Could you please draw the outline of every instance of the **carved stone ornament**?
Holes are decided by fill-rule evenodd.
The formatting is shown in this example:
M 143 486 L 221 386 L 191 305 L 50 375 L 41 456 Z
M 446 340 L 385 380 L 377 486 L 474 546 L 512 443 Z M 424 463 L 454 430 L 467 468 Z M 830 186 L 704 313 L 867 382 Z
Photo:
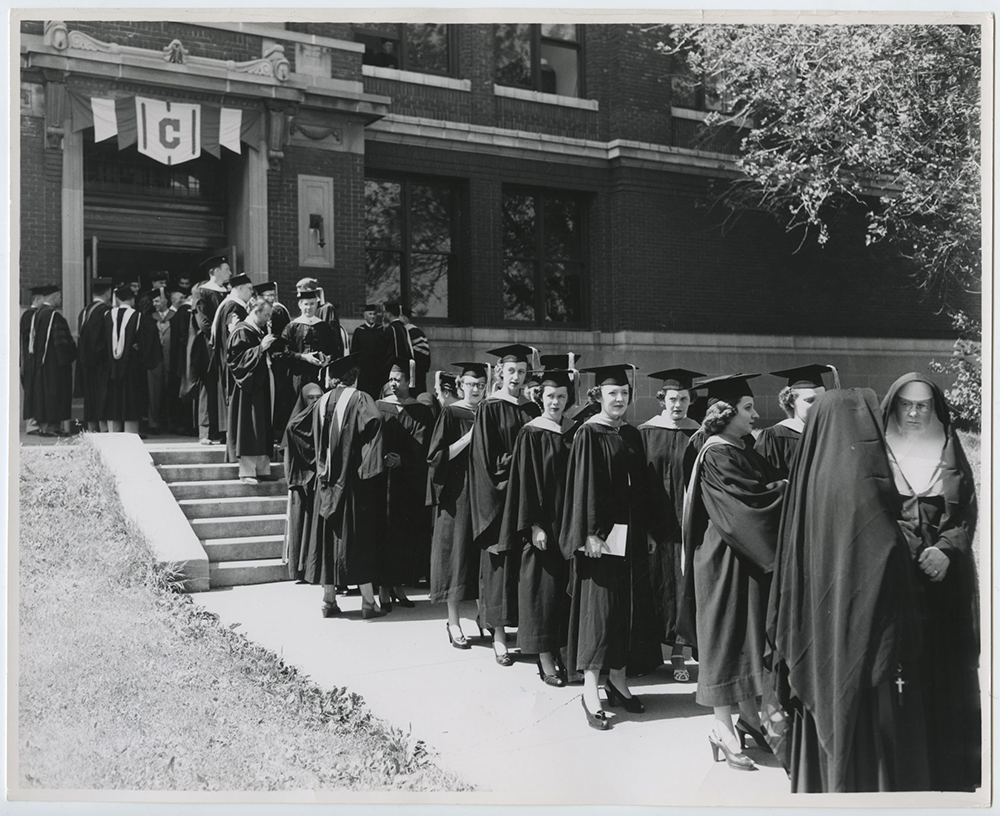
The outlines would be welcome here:
M 292 134 L 298 133 L 313 141 L 321 141 L 331 136 L 338 144 L 342 142 L 342 130 L 339 128 L 303 124 L 293 119 L 289 129 Z
M 82 32 L 73 30 L 69 32 L 69 47 L 74 49 L 101 53 L 116 54 L 121 53 L 121 47 L 116 43 L 109 43 L 98 40 Z
M 283 157 L 283 148 L 287 139 L 288 129 L 288 117 L 285 111 L 269 109 L 267 113 L 268 117 L 268 140 L 267 138 L 269 166 L 271 170 L 280 170 Z
M 46 46 L 49 46 L 61 51 L 66 49 L 69 43 L 68 30 L 66 23 L 62 21 L 44 21 L 44 30 L 43 41 Z
M 173 64 L 184 64 L 188 56 L 188 52 L 179 39 L 174 39 L 171 43 L 163 48 L 164 59 Z

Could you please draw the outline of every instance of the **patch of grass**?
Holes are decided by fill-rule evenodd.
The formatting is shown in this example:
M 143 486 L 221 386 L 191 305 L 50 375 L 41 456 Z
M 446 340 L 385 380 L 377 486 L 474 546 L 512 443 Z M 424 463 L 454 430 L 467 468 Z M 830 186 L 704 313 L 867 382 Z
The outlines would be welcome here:
M 170 577 L 156 570 L 148 545 L 126 522 L 110 479 L 92 448 L 80 445 L 22 448 L 20 482 L 19 646 L 19 783 L 23 788 L 175 790 L 470 790 L 469 786 L 436 767 L 422 741 L 373 717 L 359 696 L 344 688 L 325 691 L 273 654 L 219 623 L 217 618 L 171 588 Z

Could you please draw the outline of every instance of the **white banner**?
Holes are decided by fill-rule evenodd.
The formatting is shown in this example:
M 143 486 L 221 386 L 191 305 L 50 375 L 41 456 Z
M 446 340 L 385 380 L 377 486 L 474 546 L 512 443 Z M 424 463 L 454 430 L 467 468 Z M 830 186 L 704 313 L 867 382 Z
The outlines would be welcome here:
M 117 135 L 117 119 L 114 99 L 91 98 L 91 106 L 94 122 L 95 142 L 100 142 Z
M 163 164 L 172 165 L 182 163 L 199 157 L 201 150 L 201 106 L 197 104 L 188 104 L 158 100 L 137 96 L 135 100 L 137 127 L 137 147 L 139 152 Z
M 224 147 L 237 154 L 241 154 L 241 141 L 242 109 L 222 108 L 220 112 L 219 143 Z

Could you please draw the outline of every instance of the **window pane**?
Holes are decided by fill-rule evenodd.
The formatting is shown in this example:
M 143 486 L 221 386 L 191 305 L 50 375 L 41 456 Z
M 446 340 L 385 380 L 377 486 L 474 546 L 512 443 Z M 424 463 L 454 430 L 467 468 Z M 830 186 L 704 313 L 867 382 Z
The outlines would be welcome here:
M 410 284 L 410 304 L 415 316 L 437 318 L 448 318 L 448 279 L 454 256 L 445 255 L 419 254 L 415 253 L 411 255 Z
M 411 249 L 416 250 L 428 250 L 442 252 L 451 252 L 451 196 L 448 187 L 412 184 L 411 189 Z
M 721 73 L 707 74 L 704 81 L 704 108 L 709 111 L 715 111 L 726 112 L 731 110 L 731 101 L 726 91 L 725 76 Z
M 577 26 L 574 24 L 541 24 L 541 33 L 542 37 L 557 39 L 570 42 L 577 42 Z
M 497 84 L 528 88 L 532 88 L 531 59 L 531 26 L 527 24 L 499 24 L 496 28 L 497 63 L 495 80 Z
M 443 24 L 408 24 L 403 26 L 406 45 L 406 70 L 440 74 L 447 74 L 449 69 L 447 27 Z
M 354 41 L 365 45 L 365 50 L 362 56 L 362 63 L 379 67 L 399 68 L 399 57 L 400 51 L 398 37 L 398 24 L 364 24 L 364 31 L 354 31 Z
M 579 96 L 578 69 L 578 49 L 573 46 L 565 46 L 548 42 L 542 42 L 540 49 L 540 75 L 541 85 L 539 90 L 543 92 L 575 97 Z
M 582 323 L 581 290 L 581 267 L 577 264 L 545 264 L 545 288 L 546 322 L 567 323 Z
M 503 200 L 504 253 L 505 258 L 533 258 L 537 256 L 535 200 L 533 196 L 504 193 Z
M 545 236 L 544 237 L 546 261 L 581 260 L 580 205 L 577 200 L 570 198 L 557 198 L 545 197 L 543 203 Z
M 401 231 L 401 183 L 367 179 L 365 183 L 366 243 L 367 247 L 381 247 L 402 248 Z
M 390 301 L 399 301 L 401 297 L 400 277 L 401 267 L 401 254 L 396 252 L 380 251 L 369 250 L 366 254 L 367 264 L 367 285 L 366 300 L 370 303 L 376 303 Z
M 504 276 L 504 318 L 508 321 L 535 321 L 534 299 L 535 295 L 534 274 L 534 264 L 529 262 L 510 262 L 505 265 Z

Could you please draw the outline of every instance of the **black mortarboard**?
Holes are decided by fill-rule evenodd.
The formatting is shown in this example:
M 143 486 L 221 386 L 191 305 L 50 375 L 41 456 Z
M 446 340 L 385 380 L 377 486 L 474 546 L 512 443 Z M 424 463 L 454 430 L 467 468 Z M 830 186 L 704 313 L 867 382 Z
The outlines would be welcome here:
M 391 372 L 394 368 L 398 368 L 403 373 L 408 373 L 409 369 L 409 361 L 400 357 L 392 357 L 389 361 L 389 371 Z
M 401 308 L 399 303 L 394 302 L 384 303 L 384 311 L 396 315 L 401 315 Z
M 651 373 L 646 376 L 655 379 L 662 380 L 662 387 L 666 389 L 683 390 L 691 390 L 693 378 L 706 376 L 704 374 L 682 368 L 672 368 Z
M 254 286 L 254 291 L 257 295 L 261 295 L 267 292 L 276 290 L 276 283 L 272 281 L 268 281 Z
M 541 376 L 543 372 L 538 370 L 529 370 L 526 375 L 524 383 L 524 387 L 527 387 L 532 384 L 537 385 L 541 384 Z
M 224 254 L 216 254 L 204 259 L 198 266 L 199 270 L 207 274 L 213 269 L 224 263 L 228 263 L 228 256 Z
M 229 283 L 232 288 L 243 285 L 248 284 L 252 284 L 252 280 L 248 276 L 244 274 L 241 274 L 234 276 L 230 279 Z
M 362 310 L 363 312 L 368 311 L 373 311 L 377 312 L 379 308 L 377 304 L 365 304 Z
M 516 343 L 510 345 L 504 346 L 489 350 L 489 354 L 500 358 L 500 363 L 509 362 L 523 363 L 527 364 L 532 354 L 537 352 L 534 348 L 523 344 Z
M 814 388 L 824 387 L 822 374 L 832 372 L 832 367 L 828 365 L 810 364 L 801 366 L 769 372 L 774 376 L 787 378 L 787 387 Z
M 165 281 L 169 280 L 169 272 L 166 270 L 157 270 L 149 273 L 149 281 L 163 280 Z
M 440 391 L 447 390 L 453 393 L 457 393 L 457 388 L 458 376 L 450 372 L 439 370 L 435 372 L 435 383 L 436 389 Z
M 759 377 L 760 374 L 740 374 L 731 375 L 722 375 L 709 378 L 697 384 L 697 388 L 707 387 L 708 405 L 710 406 L 716 402 L 721 401 L 734 405 L 744 396 L 754 396 L 747 380 Z
M 559 369 L 576 370 L 581 357 L 572 352 L 563 354 L 554 354 L 540 355 L 539 359 L 543 367 L 547 369 Z
M 135 295 L 127 281 L 118 286 L 114 293 L 115 297 L 120 301 L 126 301 L 135 299 Z
M 59 285 L 49 284 L 32 287 L 29 290 L 32 296 L 47 296 L 59 291 L 61 291 Z
M 314 289 L 302 289 L 297 291 L 297 299 L 303 299 L 318 298 L 319 294 L 318 290 Z
M 455 362 L 450 365 L 460 368 L 459 378 L 468 374 L 476 378 L 488 378 L 488 364 L 480 362 L 468 361 L 470 362 Z
M 401 307 L 402 314 L 408 318 L 412 318 L 412 309 L 407 307 Z
M 102 290 L 113 286 L 113 280 L 109 277 L 98 277 L 91 280 L 93 289 L 100 289 Z
M 547 386 L 572 388 L 571 373 L 569 369 L 553 369 L 551 368 L 538 372 L 540 384 L 543 389 Z
M 334 378 L 338 378 L 355 368 L 361 368 L 362 364 L 362 357 L 361 353 L 352 353 L 336 360 L 329 364 L 326 370 L 329 376 Z
M 629 370 L 638 370 L 637 367 L 630 364 L 615 364 L 613 365 L 599 366 L 580 369 L 581 371 L 595 373 L 595 386 L 612 385 L 631 385 L 629 374 Z

